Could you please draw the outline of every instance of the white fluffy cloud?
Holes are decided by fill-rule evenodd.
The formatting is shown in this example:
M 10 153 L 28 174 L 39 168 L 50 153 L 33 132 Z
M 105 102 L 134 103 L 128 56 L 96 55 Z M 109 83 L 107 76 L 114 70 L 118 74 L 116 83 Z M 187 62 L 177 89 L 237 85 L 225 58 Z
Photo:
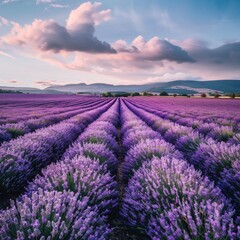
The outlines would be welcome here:
M 88 2 L 81 5 L 70 13 L 66 26 L 62 26 L 53 20 L 44 20 L 36 19 L 30 24 L 22 26 L 15 24 L 10 33 L 3 37 L 2 40 L 6 43 L 11 45 L 32 47 L 34 49 L 40 51 L 51 51 L 55 52 L 64 51 L 78 51 L 94 53 L 113 53 L 117 52 L 107 43 L 99 40 L 94 36 L 95 26 L 110 18 L 111 10 L 106 10 L 100 11 L 99 9 L 101 5 L 100 3 L 92 3 Z
M 124 40 L 118 40 L 111 44 L 105 42 L 98 39 L 95 35 L 95 29 L 100 23 L 111 20 L 111 9 L 102 9 L 101 3 L 97 2 L 94 3 L 86 2 L 70 12 L 64 27 L 53 20 L 46 20 L 36 19 L 32 23 L 22 26 L 16 23 L 11 23 L 13 26 L 10 32 L 0 38 L 0 42 L 2 42 L 10 47 L 14 46 L 21 49 L 23 46 L 25 52 L 27 51 L 34 56 L 56 66 L 63 68 L 113 76 L 126 79 L 147 81 L 145 82 L 154 81 L 180 79 L 195 79 L 200 77 L 205 79 L 232 78 L 239 76 L 240 72 L 239 68 L 240 58 L 240 42 L 225 44 L 217 48 L 209 48 L 207 44 L 203 42 L 190 39 L 183 41 L 169 40 L 156 37 L 156 36 L 146 40 L 143 36 L 138 36 L 129 43 Z M 10 25 L 8 20 L 0 16 L 0 25 Z M 41 2 L 53 2 L 50 0 L 41 0 Z M 5 52 L 2 52 L 2 56 L 6 56 Z

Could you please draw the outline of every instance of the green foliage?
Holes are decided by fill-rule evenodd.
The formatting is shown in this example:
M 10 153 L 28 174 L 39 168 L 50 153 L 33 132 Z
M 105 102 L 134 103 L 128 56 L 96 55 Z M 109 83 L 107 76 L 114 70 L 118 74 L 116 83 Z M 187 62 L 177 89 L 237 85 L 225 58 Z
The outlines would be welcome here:
M 17 94 L 21 94 L 23 93 L 19 91 L 9 90 L 0 89 L 0 93 L 12 93 Z
M 124 92 L 116 92 L 118 93 L 113 93 L 113 96 L 116 97 L 127 97 L 131 95 L 130 93 Z
M 219 98 L 221 95 L 217 92 L 215 92 L 214 97 L 215 98 Z
M 103 93 L 102 96 L 105 97 L 112 97 L 114 96 L 110 93 L 112 92 L 105 92 L 107 93 Z
M 133 97 L 136 96 L 140 96 L 140 93 L 138 92 L 135 92 L 131 93 L 132 98 Z
M 162 91 L 159 95 L 160 96 L 169 96 L 169 95 L 166 91 Z
M 143 92 L 143 96 L 153 96 L 153 94 L 148 92 Z

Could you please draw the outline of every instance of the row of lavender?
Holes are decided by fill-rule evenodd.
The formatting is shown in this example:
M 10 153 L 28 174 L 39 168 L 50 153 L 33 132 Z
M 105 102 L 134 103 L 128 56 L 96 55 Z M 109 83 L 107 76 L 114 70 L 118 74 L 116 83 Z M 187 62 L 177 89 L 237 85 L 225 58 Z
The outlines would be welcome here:
M 49 126 L 53 124 L 55 124 L 73 116 L 84 112 L 87 111 L 95 109 L 96 107 L 100 107 L 106 103 L 107 101 L 101 100 L 103 101 L 96 101 L 96 98 L 95 101 L 91 101 L 88 105 L 73 107 L 71 109 L 67 110 L 58 114 L 53 112 L 39 118 L 34 118 L 30 117 L 24 120 L 20 121 L 16 123 L 9 123 L 1 125 L 0 126 L 0 144 L 3 142 L 16 138 L 25 134 L 31 132 L 35 131 L 37 129 Z
M 119 102 L 117 101 L 107 112 L 101 115 L 98 119 L 88 126 L 85 130 L 72 145 L 67 150 L 59 162 L 50 164 L 28 187 L 26 193 L 19 198 L 10 208 L 2 212 L 0 216 L 0 233 L 3 239 L 107 239 L 111 231 L 108 224 L 108 215 L 115 209 L 118 204 L 118 197 L 117 184 L 114 176 L 116 173 L 118 163 L 116 156 L 118 150 L 116 141 L 117 133 Z
M 217 141 L 225 141 L 225 142 L 229 141 L 230 143 L 239 144 L 240 142 L 240 119 L 238 115 L 235 117 L 226 115 L 224 118 L 224 113 L 219 111 L 218 114 L 213 117 L 209 116 L 202 116 L 205 115 L 201 111 L 192 113 L 190 116 L 188 112 L 179 113 L 180 110 L 170 111 L 172 110 L 159 110 L 159 106 L 155 103 L 151 103 L 151 109 L 149 109 L 149 101 L 148 105 L 141 103 L 137 103 L 137 101 L 129 101 L 133 104 L 139 108 L 141 108 L 157 115 L 162 118 L 166 119 L 177 124 L 192 128 L 200 133 L 206 137 L 210 137 Z M 240 110 L 239 113 L 240 115 Z
M 234 100 L 226 99 L 228 100 L 207 99 L 200 99 L 194 98 L 190 99 L 182 98 L 151 98 L 141 97 L 137 98 L 131 99 L 131 102 L 139 104 L 137 106 L 143 105 L 147 106 L 151 105 L 151 108 L 159 110 L 164 114 L 168 115 L 173 121 L 183 119 L 181 118 L 186 118 L 198 120 L 205 122 L 212 123 L 216 123 L 222 125 L 230 126 L 240 122 L 239 112 L 240 114 L 240 108 L 238 100 Z
M 0 191 L 1 203 L 12 198 L 19 197 L 8 208 L 0 213 L 0 236 L 4 239 L 108 239 L 112 237 L 112 231 L 109 223 L 117 209 L 119 198 L 119 189 L 116 176 L 118 171 L 118 178 L 122 176 L 125 188 L 123 199 L 120 203 L 120 213 L 127 225 L 134 229 L 140 230 L 146 233 L 146 238 L 159 239 L 240 239 L 239 216 L 239 177 L 236 172 L 239 165 L 240 145 L 236 146 L 230 143 L 218 142 L 202 135 L 192 128 L 182 126 L 149 112 L 143 107 L 126 100 L 109 100 L 102 104 L 96 105 L 93 111 L 89 108 L 86 112 L 52 126 L 38 130 L 34 133 L 30 133 L 4 144 L 0 148 Z M 116 128 L 120 118 L 121 124 L 122 149 L 116 141 L 118 133 Z M 118 161 L 119 149 L 124 152 L 120 154 L 125 156 L 123 167 Z M 229 174 L 223 184 L 223 177 L 225 173 Z
M 68 146 L 73 142 L 89 123 L 92 123 L 97 117 L 111 106 L 115 100 L 111 100 L 98 108 L 79 114 L 57 124 L 44 128 L 39 129 L 35 132 L 27 134 L 9 142 L 4 142 L 0 147 L 0 196 L 1 202 L 6 201 L 11 197 L 16 196 L 20 193 L 29 181 L 44 167 L 60 158 Z
M 121 108 L 123 128 L 122 127 L 123 139 L 123 145 L 127 151 L 123 168 L 123 176 L 127 184 L 126 191 L 123 201 L 122 213 L 129 225 L 145 229 L 146 233 L 153 239 L 237 239 L 237 228 L 234 222 L 234 210 L 230 203 L 217 187 L 208 178 L 204 177 L 184 160 L 182 154 L 175 149 L 173 145 L 162 139 L 160 134 L 154 131 L 144 122 L 132 112 L 128 109 L 126 105 L 122 104 Z
M 18 96 L 17 98 L 13 98 L 14 102 L 10 104 L 8 98 L 4 101 L 6 97 L 5 95 L 0 95 L 0 124 L 15 123 L 22 120 L 26 120 L 30 118 L 37 118 L 45 116 L 49 114 L 57 113 L 62 113 L 68 109 L 70 110 L 75 107 L 79 107 L 84 106 L 94 101 L 99 100 L 92 97 L 79 97 L 73 96 L 57 98 L 53 98 L 48 96 L 43 95 L 36 99 L 30 95 L 31 97 L 27 95 Z M 25 100 L 28 99 L 28 101 Z
M 226 196 L 230 198 L 235 206 L 237 215 L 240 215 L 240 177 L 239 173 L 240 167 L 240 145 L 236 145 L 223 142 L 215 142 L 213 139 L 204 137 L 190 128 L 184 127 L 161 118 L 153 114 L 127 103 L 130 108 L 150 126 L 155 130 L 160 133 L 165 140 L 175 145 L 177 149 L 181 151 L 187 161 L 197 169 L 201 170 L 203 174 L 207 176 L 216 183 Z

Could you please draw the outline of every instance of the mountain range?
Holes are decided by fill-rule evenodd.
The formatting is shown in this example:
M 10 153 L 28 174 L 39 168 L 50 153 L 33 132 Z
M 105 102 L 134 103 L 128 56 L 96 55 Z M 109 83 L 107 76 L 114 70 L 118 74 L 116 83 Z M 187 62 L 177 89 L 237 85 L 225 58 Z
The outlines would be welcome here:
M 139 85 L 116 85 L 100 83 L 90 84 L 81 83 L 77 84 L 53 85 L 44 89 L 33 88 L 15 87 L 0 87 L 0 89 L 9 90 L 16 90 L 20 91 L 24 93 L 41 93 L 52 94 L 75 93 L 92 93 L 115 92 L 149 92 L 158 93 L 164 91 L 171 93 L 184 94 L 182 93 L 190 94 L 215 92 L 224 93 L 240 93 L 240 80 L 215 80 L 207 81 L 185 80 L 175 80 L 177 81 L 166 82 L 162 82 Z

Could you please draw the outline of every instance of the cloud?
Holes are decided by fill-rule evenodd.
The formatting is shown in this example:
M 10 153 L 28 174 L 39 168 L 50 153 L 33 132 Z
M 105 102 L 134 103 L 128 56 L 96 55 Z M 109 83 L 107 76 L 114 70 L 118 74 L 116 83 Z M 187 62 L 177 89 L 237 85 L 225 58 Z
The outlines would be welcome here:
M 14 60 L 16 60 L 14 59 L 16 58 L 11 55 L 5 52 L 0 50 L 0 55 L 6 57 L 10 58 Z
M 172 31 L 176 31 L 179 27 L 172 19 L 167 10 L 162 10 L 158 8 L 154 7 L 153 9 L 152 7 L 148 13 L 149 17 L 153 18 L 156 23 L 160 26 Z
M 36 19 L 30 24 L 23 26 L 16 24 L 13 27 L 10 33 L 2 37 L 3 42 L 10 45 L 17 46 L 27 46 L 39 51 L 50 51 L 54 52 L 67 51 L 79 51 L 93 53 L 117 53 L 108 43 L 99 40 L 94 36 L 95 26 L 99 24 L 103 21 L 107 21 L 110 17 L 111 10 L 98 11 L 102 3 L 92 3 L 88 2 L 81 5 L 70 13 L 66 26 L 62 26 L 53 20 L 44 20 Z
M 70 6 L 68 5 L 54 4 L 50 4 L 51 7 L 56 8 L 67 8 Z
M 73 70 L 77 70 L 108 75 L 112 75 L 121 77 L 125 77 L 125 74 L 130 74 L 138 76 L 147 74 L 159 73 L 163 74 L 163 71 L 169 71 L 170 62 L 175 65 L 179 65 L 179 63 L 187 63 L 191 64 L 195 61 L 189 56 L 187 52 L 183 50 L 179 47 L 172 44 L 166 40 L 162 40 L 158 38 L 153 38 L 148 41 L 144 40 L 141 36 L 134 39 L 129 46 L 125 41 L 121 40 L 116 41 L 112 46 L 117 50 L 118 54 L 113 54 L 95 55 L 94 58 L 88 53 L 74 53 L 71 57 L 67 56 L 59 57 L 61 56 L 43 55 L 41 57 L 52 64 L 67 68 Z
M 21 83 L 19 81 L 15 80 L 10 80 L 7 82 L 14 84 Z
M 20 0 L 4 0 L 0 2 L 2 3 L 0 4 L 4 4 L 2 5 L 7 4 L 19 1 Z
M 51 86 L 56 84 L 56 81 L 36 81 L 35 83 L 38 85 L 45 87 Z
M 55 1 L 56 0 L 37 0 L 36 2 L 37 4 L 46 3 L 51 3 Z
M 9 20 L 1 16 L 0 17 L 0 27 L 3 26 L 7 26 L 9 24 Z
M 190 50 L 192 55 L 196 57 L 200 63 L 206 65 L 210 64 L 212 66 L 218 67 L 225 66 L 223 67 L 229 66 L 227 67 L 235 68 L 240 66 L 240 42 L 234 42 L 236 43 L 231 43 L 225 44 L 219 47 L 211 49 L 204 46 L 200 46 L 193 48 Z
M 128 46 L 126 42 L 122 41 L 118 41 L 113 45 L 115 49 L 119 52 L 131 52 L 134 58 L 139 60 L 152 61 L 159 61 L 163 60 L 174 61 L 179 63 L 188 62 L 195 62 L 195 61 L 192 57 L 191 58 L 187 52 L 178 46 L 174 45 L 167 40 L 158 38 L 159 37 L 154 37 L 147 41 L 141 36 L 139 36 L 133 40 L 131 46 Z
M 159 76 L 154 77 L 150 77 L 145 80 L 150 83 L 157 82 L 167 82 L 173 80 L 197 80 L 202 79 L 198 76 L 194 76 L 189 74 L 190 73 L 182 72 L 176 72 L 172 73 L 165 73 Z
M 110 45 L 110 44 L 100 40 L 95 36 L 95 29 L 100 23 L 111 20 L 111 9 L 101 9 L 101 3 L 96 2 L 94 3 L 87 2 L 82 4 L 77 8 L 71 11 L 66 21 L 66 25 L 62 26 L 53 20 L 46 20 L 36 19 L 32 23 L 22 26 L 16 23 L 11 22 L 4 18 L 0 18 L 0 24 L 5 24 L 12 25 L 11 31 L 0 39 L 8 47 L 16 46 L 17 49 L 21 49 L 27 54 L 61 68 L 72 70 L 89 72 L 96 74 L 106 75 L 139 82 L 142 81 L 148 82 L 153 81 L 166 81 L 178 79 L 204 79 L 235 78 L 239 77 L 240 73 L 239 65 L 240 61 L 240 42 L 228 43 L 218 47 L 212 48 L 205 42 L 199 40 L 189 39 L 183 41 L 171 40 L 155 36 L 149 39 L 147 39 L 142 36 L 137 36 L 132 42 L 128 42 L 122 39 L 116 41 Z M 160 15 L 161 24 L 171 25 L 171 19 L 167 13 Z M 36 84 L 41 84 L 45 86 L 53 84 L 50 82 L 40 81 Z M 49 0 L 42 1 L 58 6 Z M 0 52 L 3 57 L 9 55 L 5 52 Z
M 99 9 L 102 4 L 103 3 L 97 2 L 93 3 L 89 2 L 87 2 L 82 4 L 76 9 L 71 11 L 71 12 L 67 21 L 67 28 L 74 31 L 82 27 L 82 25 L 89 25 L 94 26 L 98 25 L 102 22 L 107 21 L 111 19 L 111 10 L 109 9 L 100 11 Z

